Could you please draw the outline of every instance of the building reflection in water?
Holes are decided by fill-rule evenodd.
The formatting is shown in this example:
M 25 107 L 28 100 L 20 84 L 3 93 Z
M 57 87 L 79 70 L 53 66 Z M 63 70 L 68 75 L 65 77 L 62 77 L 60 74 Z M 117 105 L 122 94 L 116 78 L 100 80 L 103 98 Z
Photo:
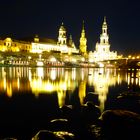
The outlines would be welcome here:
M 78 94 L 80 103 L 84 105 L 84 100 L 88 93 L 89 92 L 94 92 L 98 97 L 99 105 L 99 106 L 102 112 L 103 111 L 105 106 L 105 102 L 106 102 L 110 87 L 114 87 L 118 85 L 120 85 L 124 82 L 127 83 L 129 89 L 135 86 L 136 86 L 140 87 L 140 71 L 138 70 L 133 70 L 127 71 L 115 69 L 93 68 L 47 68 L 39 67 L 35 68 L 25 67 L 1 67 L 0 70 L 0 93 L 3 94 L 1 93 L 7 94 L 8 97 L 12 97 L 12 94 L 17 93 L 21 93 L 21 92 L 25 93 L 27 92 L 35 94 L 37 98 L 41 92 L 41 94 L 46 94 L 57 93 L 58 101 L 58 103 L 60 107 L 66 104 L 66 100 L 67 94 L 72 94 L 77 88 L 78 90 Z M 89 91 L 89 87 L 92 87 L 92 91 L 91 90 Z
M 140 86 L 140 70 L 138 69 L 129 69 L 127 73 L 127 78 L 128 88 L 132 90 L 136 90 L 135 89 L 136 86 Z
M 100 104 L 99 105 L 101 111 L 105 110 L 104 109 L 104 105 L 107 98 L 107 95 L 109 91 L 109 87 L 114 86 L 116 85 L 114 84 L 116 84 L 118 80 L 116 79 L 119 77 L 116 77 L 116 70 L 109 69 L 99 68 L 101 69 L 97 69 L 93 71 L 88 80 L 89 84 L 94 86 L 94 92 L 98 95 L 98 99 Z

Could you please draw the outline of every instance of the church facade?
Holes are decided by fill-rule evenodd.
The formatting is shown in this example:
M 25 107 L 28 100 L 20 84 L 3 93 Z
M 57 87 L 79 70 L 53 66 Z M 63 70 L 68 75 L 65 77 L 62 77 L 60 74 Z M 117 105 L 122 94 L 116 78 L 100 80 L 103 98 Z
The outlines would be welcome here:
M 5 39 L 1 39 L 0 42 L 0 51 L 5 52 L 22 52 L 22 51 L 26 52 L 37 53 L 41 53 L 45 51 L 49 52 L 54 51 L 62 53 L 69 53 L 67 54 L 75 53 L 79 53 L 79 50 L 76 48 L 71 35 L 70 36 L 69 40 L 67 40 L 66 31 L 65 26 L 64 28 L 63 22 L 59 29 L 58 38 L 58 40 L 57 41 L 53 39 L 44 39 L 40 38 L 36 35 L 33 40 L 31 39 L 25 41 L 15 40 L 9 37 L 8 37 Z
M 22 51 L 20 52 L 24 51 L 29 52 L 30 51 L 32 47 L 31 48 L 31 43 L 26 41 L 23 41 L 12 39 L 10 37 L 6 37 L 8 38 L 2 39 L 0 41 L 0 51 L 3 52 L 18 52 Z
M 67 41 L 66 30 L 63 24 L 63 22 L 59 29 L 58 40 L 58 41 L 53 40 L 51 41 L 45 41 L 47 42 L 40 41 L 40 39 L 36 36 L 34 40 L 35 41 L 31 43 L 32 49 L 31 48 L 30 52 L 37 53 L 42 53 L 44 51 L 50 52 L 52 51 L 56 51 L 62 53 L 70 53 L 68 54 L 75 53 L 79 53 L 79 50 L 76 48 L 74 43 L 72 39 L 72 36 L 70 36 L 69 41 Z
M 104 20 L 102 26 L 102 34 L 100 36 L 100 42 L 97 42 L 95 47 L 95 51 L 93 52 L 89 52 L 89 60 L 92 62 L 96 62 L 100 61 L 109 60 L 117 59 L 117 52 L 115 51 L 110 51 L 109 34 L 108 36 L 107 30 L 107 26 L 106 17 L 104 17 Z

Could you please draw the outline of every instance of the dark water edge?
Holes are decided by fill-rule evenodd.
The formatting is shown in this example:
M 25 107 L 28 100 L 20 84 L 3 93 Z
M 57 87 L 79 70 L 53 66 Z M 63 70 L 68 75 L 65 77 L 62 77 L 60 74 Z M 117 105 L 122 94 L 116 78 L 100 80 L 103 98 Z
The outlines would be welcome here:
M 31 140 L 32 137 L 40 130 L 45 129 L 49 130 L 50 129 L 49 124 L 50 120 L 60 118 L 65 118 L 62 113 L 59 107 L 57 93 L 45 94 L 41 94 L 37 97 L 36 98 L 34 94 L 28 92 L 23 94 L 18 92 L 13 94 L 12 98 L 7 98 L 6 94 L 1 94 L 0 97 L 0 139 L 7 137 L 14 137 L 18 139 L 19 140 Z M 140 114 L 140 109 L 139 111 L 140 104 L 139 100 L 134 100 L 134 98 L 123 100 L 118 100 L 117 98 L 119 90 L 116 89 L 116 91 L 110 89 L 110 92 L 113 92 L 112 96 L 108 95 L 109 96 L 105 104 L 105 110 L 112 109 L 124 109 L 128 110 L 133 111 Z M 80 108 L 80 104 L 77 92 L 77 89 L 71 96 L 71 101 L 67 101 L 66 103 L 71 105 L 74 106 L 75 112 L 76 113 L 71 116 L 69 115 L 68 117 L 72 118 L 76 121 L 74 126 L 80 135 L 84 135 L 85 131 L 84 127 L 82 127 L 82 124 L 84 119 L 80 115 Z M 90 100 L 95 102 L 94 103 L 98 105 L 99 105 L 99 103 L 94 97 L 93 101 L 92 98 L 85 98 L 85 103 Z M 123 88 L 120 90 L 125 91 L 127 89 L 123 90 Z
M 1 95 L 0 100 L 0 137 L 9 137 L 14 136 L 21 139 L 27 139 L 31 137 L 33 132 L 33 134 L 37 132 L 37 131 L 41 129 L 45 129 L 49 120 L 60 117 L 60 114 L 57 99 L 57 94 L 45 95 L 44 94 L 40 95 L 37 99 L 33 94 L 21 94 L 17 93 L 19 94 L 14 94 L 12 98 L 8 98 L 4 95 Z

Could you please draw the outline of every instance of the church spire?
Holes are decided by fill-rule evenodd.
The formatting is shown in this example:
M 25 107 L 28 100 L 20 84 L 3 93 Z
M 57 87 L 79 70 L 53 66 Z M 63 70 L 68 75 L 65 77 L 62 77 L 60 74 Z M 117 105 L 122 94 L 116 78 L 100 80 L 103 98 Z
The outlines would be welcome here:
M 104 16 L 104 23 L 106 23 L 106 16 Z
M 106 16 L 104 16 L 104 20 L 102 26 L 102 31 L 103 33 L 107 33 L 107 27 Z
M 85 36 L 85 32 L 84 21 L 83 22 L 82 29 L 80 41 L 80 47 L 79 45 L 80 51 L 82 54 L 86 54 L 87 50 L 87 44 L 86 46 L 87 40 Z
M 82 30 L 86 30 L 84 28 L 84 19 L 83 21 Z
M 81 37 L 85 38 L 85 30 L 84 23 L 84 19 L 83 21 L 82 29 L 81 36 Z
M 107 31 L 107 26 L 106 17 L 104 17 L 104 20 L 102 26 L 102 33 L 100 37 L 100 42 L 103 44 L 109 44 L 109 37 Z

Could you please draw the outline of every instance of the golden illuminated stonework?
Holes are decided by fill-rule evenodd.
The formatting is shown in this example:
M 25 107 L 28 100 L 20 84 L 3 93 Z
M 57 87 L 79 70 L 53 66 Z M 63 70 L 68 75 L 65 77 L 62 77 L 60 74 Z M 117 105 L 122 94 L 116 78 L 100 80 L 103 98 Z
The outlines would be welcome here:
M 87 52 L 87 43 L 86 45 L 87 41 L 87 40 L 85 36 L 85 31 L 84 26 L 84 22 L 83 20 L 83 25 L 80 39 L 80 44 L 79 49 L 80 47 L 80 51 L 82 54 L 86 54 Z
M 109 36 L 107 32 L 107 26 L 106 17 L 104 17 L 104 21 L 102 27 L 102 34 L 100 36 L 100 42 L 97 42 L 95 47 L 95 51 L 94 52 L 90 52 L 89 56 L 90 60 L 92 58 L 93 61 L 96 62 L 100 61 L 109 60 L 117 59 L 117 52 L 111 51 L 110 51 Z

